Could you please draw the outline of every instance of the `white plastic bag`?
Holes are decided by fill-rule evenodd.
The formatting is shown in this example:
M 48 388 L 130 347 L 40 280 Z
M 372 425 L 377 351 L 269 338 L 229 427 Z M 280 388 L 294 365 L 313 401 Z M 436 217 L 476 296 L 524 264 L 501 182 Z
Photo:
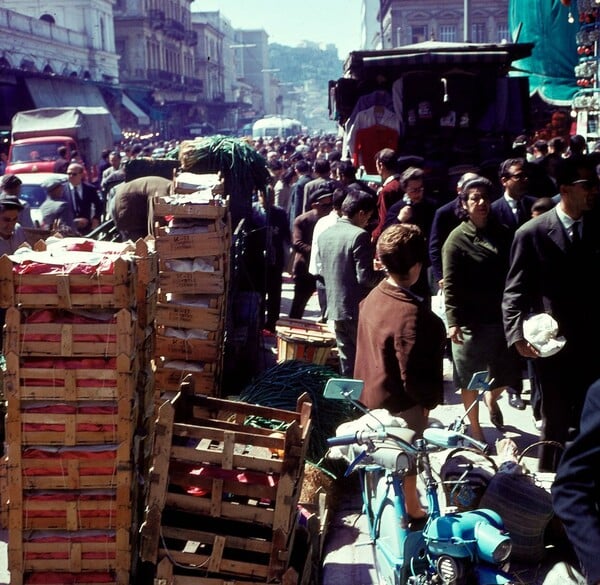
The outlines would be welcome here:
M 443 289 L 440 288 L 437 294 L 431 297 L 431 309 L 437 316 L 441 318 L 447 331 L 448 329 L 446 314 L 445 305 L 445 298 L 444 294 Z

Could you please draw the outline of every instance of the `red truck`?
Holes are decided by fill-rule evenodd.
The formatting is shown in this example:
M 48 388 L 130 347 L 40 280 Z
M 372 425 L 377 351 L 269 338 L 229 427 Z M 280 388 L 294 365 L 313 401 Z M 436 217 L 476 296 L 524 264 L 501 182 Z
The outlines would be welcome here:
M 7 173 L 53 172 L 55 161 L 58 157 L 58 148 L 64 145 L 67 149 L 67 160 L 76 152 L 86 168 L 88 177 L 93 181 L 95 177 L 94 169 L 101 157 L 102 150 L 113 146 L 113 138 L 110 115 L 106 108 L 82 106 L 72 107 L 42 108 L 19 112 L 12 118 L 11 137 L 11 144 L 8 156 Z

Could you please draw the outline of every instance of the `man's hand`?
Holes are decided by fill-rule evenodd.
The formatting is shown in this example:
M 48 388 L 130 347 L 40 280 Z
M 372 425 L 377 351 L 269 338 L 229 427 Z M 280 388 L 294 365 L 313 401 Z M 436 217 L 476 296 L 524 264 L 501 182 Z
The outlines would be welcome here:
M 519 339 L 521 340 L 516 341 L 514 345 L 518 353 L 522 356 L 526 358 L 530 358 L 534 359 L 540 357 L 540 352 L 532 345 L 524 339 Z
M 463 344 L 463 339 L 462 330 L 460 326 L 453 326 L 448 328 L 448 337 L 451 341 L 453 343 L 459 344 Z

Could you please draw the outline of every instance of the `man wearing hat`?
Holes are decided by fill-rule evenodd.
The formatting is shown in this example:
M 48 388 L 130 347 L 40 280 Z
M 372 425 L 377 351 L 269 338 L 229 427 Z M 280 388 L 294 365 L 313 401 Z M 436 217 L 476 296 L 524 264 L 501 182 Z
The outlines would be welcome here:
M 26 241 L 26 236 L 24 231 L 18 222 L 18 216 L 23 207 L 18 198 L 2 193 L 0 196 L 0 255 L 7 254 L 12 254 L 20 245 Z
M 73 210 L 70 202 L 65 199 L 65 181 L 58 177 L 51 177 L 42 183 L 42 187 L 46 190 L 46 199 L 40 207 L 40 211 L 42 218 L 42 227 L 50 230 L 65 228 L 70 231 L 75 231 Z
M 6 195 L 20 199 L 21 207 L 19 214 L 18 223 L 23 227 L 34 227 L 29 206 L 22 200 L 20 198 L 22 181 L 19 177 L 13 174 L 4 174 L 0 180 L 0 196 Z

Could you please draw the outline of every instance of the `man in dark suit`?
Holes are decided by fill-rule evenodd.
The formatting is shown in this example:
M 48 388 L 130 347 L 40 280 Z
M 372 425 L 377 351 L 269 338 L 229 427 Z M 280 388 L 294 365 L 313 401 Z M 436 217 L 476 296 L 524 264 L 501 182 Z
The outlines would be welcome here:
M 382 273 L 374 270 L 374 252 L 370 235 L 365 229 L 377 207 L 376 197 L 364 192 L 351 190 L 342 203 L 340 219 L 319 235 L 316 262 L 318 272 L 323 277 L 327 300 L 327 318 L 333 321 L 342 377 L 352 378 L 353 374 L 356 350 L 359 304 L 382 277 Z
M 424 235 L 428 241 L 436 208 L 436 204 L 424 195 L 425 187 L 424 182 L 425 174 L 422 168 L 410 167 L 400 175 L 400 185 L 404 193 L 404 197 L 389 207 L 384 223 L 383 229 L 393 224 L 402 223 L 411 223 L 419 226 Z M 413 292 L 422 297 L 425 302 L 430 302 L 431 294 L 431 288 L 429 284 L 429 263 L 422 267 L 418 281 L 410 288 Z
M 496 218 L 501 223 L 508 227 L 513 234 L 518 228 L 531 218 L 531 208 L 536 198 L 528 195 L 529 183 L 528 167 L 525 158 L 518 157 L 506 159 L 502 162 L 499 169 L 499 179 L 504 191 L 501 197 L 491 203 L 491 216 Z M 527 407 L 521 397 L 522 391 L 522 381 L 518 388 L 508 388 L 508 399 L 511 406 L 519 410 L 523 410 Z
M 541 411 L 543 423 L 541 439 L 564 444 L 568 440 L 571 427 L 577 431 L 585 394 L 591 383 L 600 377 L 600 362 L 595 340 L 600 330 L 600 306 L 597 293 L 597 284 L 600 279 L 600 227 L 599 214 L 594 210 L 598 197 L 598 177 L 589 158 L 562 159 L 557 175 L 561 198 L 555 208 L 527 222 L 516 231 L 511 250 L 511 264 L 507 277 L 502 306 L 505 332 L 508 344 L 514 347 L 524 358 L 533 358 L 542 397 Z M 550 313 L 558 324 L 558 334 L 566 338 L 566 345 L 555 355 L 542 358 L 539 350 L 526 340 L 523 329 L 524 320 L 532 313 Z M 541 447 L 540 470 L 552 471 L 556 469 L 557 450 L 549 444 Z
M 305 200 L 304 191 L 305 186 L 312 180 L 312 169 L 310 163 L 303 159 L 296 162 L 294 166 L 295 173 L 298 177 L 292 188 L 291 194 L 289 219 L 292 232 L 293 234 L 293 226 L 295 219 L 303 213 L 304 201 Z
M 240 278 L 240 289 L 259 292 L 261 298 L 260 307 L 260 327 L 271 333 L 275 333 L 276 323 L 279 318 L 281 302 L 282 280 L 282 274 L 284 266 L 285 252 L 289 247 L 291 239 L 287 214 L 284 209 L 273 204 L 274 195 L 272 187 L 268 186 L 265 191 L 258 191 L 258 201 L 253 204 L 251 214 L 245 225 L 246 236 L 243 256 L 244 268 Z
M 88 183 L 83 183 L 83 175 L 84 169 L 82 165 L 78 163 L 70 163 L 67 170 L 68 182 L 66 186 L 66 200 L 70 202 L 73 208 L 75 228 L 83 235 L 88 233 L 99 225 L 104 211 L 104 206 L 95 187 Z
M 566 451 L 558 468 L 552 490 L 554 510 L 562 521 L 565 530 L 579 560 L 583 574 L 591 585 L 600 583 L 600 556 L 598 552 L 600 544 L 600 492 L 598 488 L 598 471 L 600 467 L 600 379 L 589 388 L 581 416 L 580 433 Z

